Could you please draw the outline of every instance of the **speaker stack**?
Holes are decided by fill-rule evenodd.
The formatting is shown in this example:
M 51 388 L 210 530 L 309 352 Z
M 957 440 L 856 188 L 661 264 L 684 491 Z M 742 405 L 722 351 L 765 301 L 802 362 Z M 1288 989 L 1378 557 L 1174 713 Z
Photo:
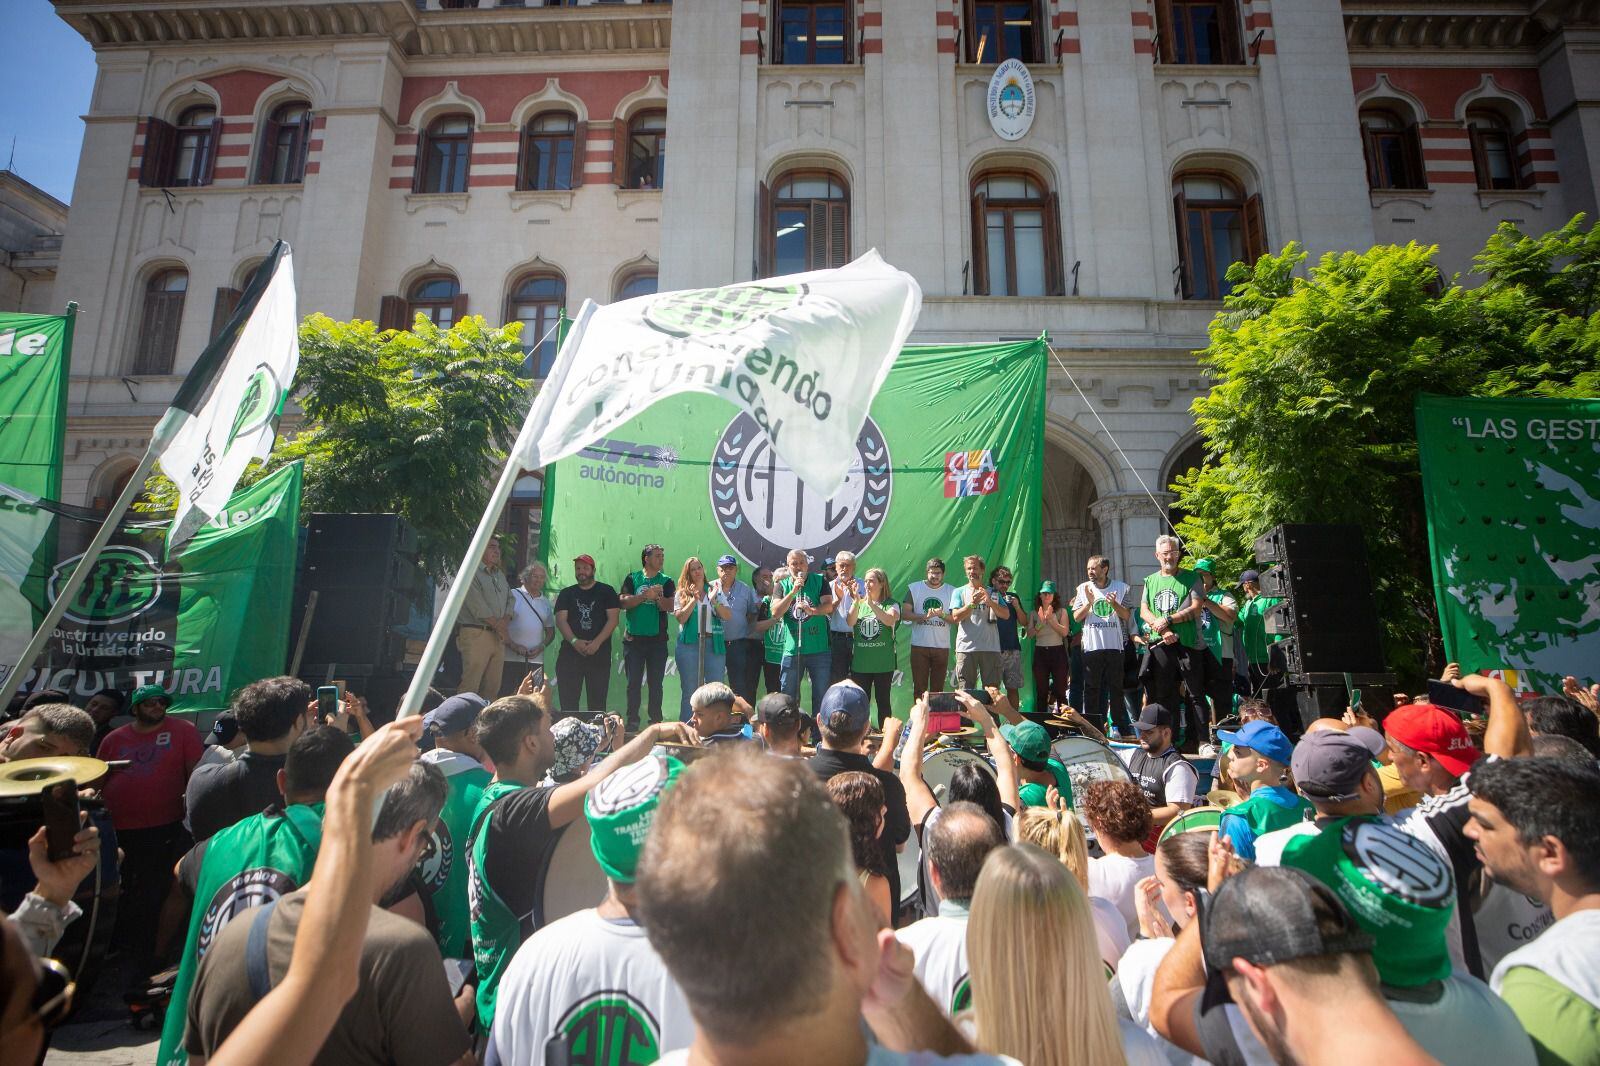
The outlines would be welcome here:
M 418 561 L 416 535 L 399 516 L 391 514 L 313 514 L 309 520 L 291 641 L 298 640 L 307 609 L 311 613 L 298 673 L 308 684 L 318 685 L 334 679 L 351 681 L 351 689 L 366 698 L 375 714 L 387 716 L 410 680 L 411 667 L 406 664 L 408 639 L 403 630 L 417 610 L 426 618 L 430 617 L 431 586 Z M 316 592 L 315 606 L 310 608 L 311 592 Z
M 1270 647 L 1276 666 L 1282 669 L 1304 723 L 1320 717 L 1339 717 L 1349 703 L 1349 688 L 1362 689 L 1364 708 L 1381 719 L 1397 682 L 1393 674 L 1386 672 L 1380 637 L 1379 619 L 1361 526 L 1350 524 L 1287 524 L 1276 527 L 1256 540 L 1253 551 L 1258 562 L 1275 564 L 1261 573 L 1261 593 L 1283 600 L 1265 614 L 1265 633 L 1286 638 Z

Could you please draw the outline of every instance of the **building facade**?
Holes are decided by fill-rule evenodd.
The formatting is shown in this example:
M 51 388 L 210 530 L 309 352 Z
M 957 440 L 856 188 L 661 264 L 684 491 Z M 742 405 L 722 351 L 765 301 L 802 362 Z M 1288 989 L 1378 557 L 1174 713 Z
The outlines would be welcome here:
M 54 305 L 54 282 L 61 243 L 68 216 L 68 206 L 10 170 L 0 170 L 0 312 L 18 312 L 38 314 L 60 314 L 62 307 Z
M 1595 207 L 1600 166 L 1600 20 L 1593 0 L 1271 3 L 1266 0 L 694 0 L 531 5 L 483 0 L 216 0 L 175 9 L 129 0 L 55 0 L 58 12 L 95 45 L 100 67 L 54 296 L 82 303 L 68 443 L 70 500 L 105 498 L 131 466 L 153 422 L 255 262 L 279 235 L 295 246 L 302 308 L 403 326 L 413 313 L 523 320 L 533 376 L 550 354 L 536 345 L 561 306 L 666 288 L 712 285 L 841 263 L 872 247 L 920 281 L 925 299 L 914 342 L 1051 337 L 1042 572 L 1075 582 L 1089 553 L 1105 552 L 1123 577 L 1143 572 L 1165 519 L 1172 476 L 1199 463 L 1189 403 L 1207 386 L 1194 357 L 1225 290 L 1227 264 L 1297 240 L 1315 255 L 1390 240 L 1439 243 L 1444 270 L 1459 271 L 1502 219 L 1536 233 Z M 990 82 L 1007 59 L 1025 67 L 990 120 Z

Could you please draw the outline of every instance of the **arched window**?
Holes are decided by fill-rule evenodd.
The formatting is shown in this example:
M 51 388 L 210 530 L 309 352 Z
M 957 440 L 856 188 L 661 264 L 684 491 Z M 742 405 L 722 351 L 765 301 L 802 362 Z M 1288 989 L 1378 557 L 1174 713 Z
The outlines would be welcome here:
M 775 62 L 783 64 L 843 64 L 851 62 L 851 0 L 776 0 Z
M 575 146 L 582 139 L 577 136 L 580 126 L 570 112 L 543 112 L 530 120 L 524 128 L 518 188 L 526 190 L 567 190 L 574 187 Z
M 407 294 L 407 306 L 405 318 L 406 329 L 414 322 L 416 314 L 421 313 L 441 329 L 449 329 L 460 316 L 465 313 L 465 296 L 460 293 L 458 280 L 450 275 L 434 275 L 422 278 L 415 282 Z
M 140 184 L 149 187 L 188 187 L 210 185 L 214 176 L 217 145 L 221 134 L 221 123 L 214 108 L 208 104 L 188 107 L 180 113 L 176 125 L 151 116 L 146 117 L 139 178 Z
M 144 289 L 139 332 L 132 370 L 133 375 L 167 375 L 173 372 L 180 326 L 188 282 L 187 272 L 180 268 L 161 271 L 150 277 Z
M 1417 127 L 1402 121 L 1396 113 L 1386 108 L 1363 108 L 1360 116 L 1370 189 L 1427 189 Z
M 617 290 L 616 300 L 620 301 L 647 295 L 654 295 L 658 290 L 658 275 L 654 269 L 639 269 L 631 272 L 624 277 Z
M 1027 63 L 1043 62 L 1045 36 L 1042 17 L 1037 0 L 965 0 L 965 19 L 968 62 L 976 64 L 998 64 L 1013 57 Z
M 664 111 L 647 111 L 633 117 L 627 126 L 627 138 L 621 150 L 620 163 L 624 166 L 622 186 L 631 189 L 658 189 L 663 186 L 666 151 L 666 116 Z
M 260 184 L 298 184 L 304 180 L 306 160 L 311 138 L 312 114 L 308 104 L 299 101 L 281 104 L 275 108 L 263 126 L 259 149 L 256 181 Z
M 1157 0 L 1157 18 L 1158 40 L 1161 62 L 1192 65 L 1237 64 L 1244 62 L 1241 44 L 1237 9 L 1234 0 Z
M 763 235 L 758 262 L 760 276 L 783 275 L 846 265 L 849 260 L 849 192 L 841 177 L 825 171 L 792 173 L 781 177 L 770 190 L 764 183 L 760 187 Z
M 1264 216 L 1259 195 L 1245 196 L 1238 183 L 1226 175 L 1194 172 L 1179 175 L 1174 183 L 1174 202 L 1178 241 L 1182 294 L 1185 299 L 1218 300 L 1232 290 L 1224 275 L 1234 262 L 1253 263 L 1265 250 Z
M 522 343 L 527 356 L 522 369 L 522 376 L 540 380 L 547 376 L 557 352 L 556 324 L 565 302 L 565 282 L 559 275 L 542 273 L 523 276 L 513 288 L 509 301 L 507 319 L 523 322 Z
M 468 184 L 469 161 L 473 128 L 471 116 L 462 114 L 438 117 L 429 125 L 419 145 L 414 191 L 421 193 L 458 193 L 466 191 Z
M 974 185 L 972 204 L 973 240 L 973 290 L 978 294 L 1002 296 L 1041 296 L 1062 294 L 1062 255 L 1057 197 L 1035 177 L 1020 173 L 995 173 L 981 176 Z
M 1514 189 L 1523 187 L 1520 163 L 1515 150 L 1511 127 L 1501 115 L 1487 107 L 1468 110 L 1466 114 L 1478 189 Z

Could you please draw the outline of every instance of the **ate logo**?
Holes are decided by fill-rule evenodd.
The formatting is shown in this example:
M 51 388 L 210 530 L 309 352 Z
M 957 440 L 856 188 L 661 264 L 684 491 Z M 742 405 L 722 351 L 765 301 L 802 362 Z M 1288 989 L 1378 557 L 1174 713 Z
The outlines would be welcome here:
M 992 494 L 998 490 L 998 469 L 991 448 L 964 451 L 947 452 L 945 456 L 944 481 L 944 494 L 946 498 L 959 498 Z
M 197 940 L 197 954 L 203 956 L 225 926 L 237 916 L 250 908 L 262 906 L 296 890 L 298 886 L 293 878 L 286 873 L 272 868 L 264 867 L 248 870 L 236 875 L 218 889 L 204 912 Z
M 454 852 L 453 839 L 445 822 L 441 819 L 430 834 L 422 854 L 417 861 L 416 872 L 424 887 L 432 894 L 441 890 L 448 878 L 454 862 Z
M 646 1066 L 661 1057 L 661 1036 L 659 1024 L 643 1003 L 622 990 L 606 990 L 589 995 L 570 1008 L 557 1024 L 552 1044 L 560 1041 L 562 1055 L 552 1057 L 552 1047 L 546 1047 L 545 1061 L 557 1061 L 574 1066 Z
M 124 544 L 105 548 L 95 562 L 93 571 L 81 586 L 65 612 L 67 618 L 82 624 L 114 624 L 135 617 L 156 602 L 162 592 L 162 571 L 153 556 L 141 549 Z M 53 600 L 83 557 L 81 553 L 57 564 L 50 577 L 50 595 Z

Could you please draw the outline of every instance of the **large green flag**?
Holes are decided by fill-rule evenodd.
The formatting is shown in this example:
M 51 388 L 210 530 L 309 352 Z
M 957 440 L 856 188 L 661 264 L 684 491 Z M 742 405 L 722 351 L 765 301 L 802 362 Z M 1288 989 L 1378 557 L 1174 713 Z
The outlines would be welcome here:
M 1572 675 L 1590 684 L 1600 679 L 1600 400 L 1470 399 L 1423 396 L 1417 402 L 1418 437 L 1437 605 L 1447 656 L 1467 671 L 1507 669 L 1517 687 L 1559 692 L 1562 676 Z
M 66 397 L 72 316 L 50 316 L 0 313 L 0 482 L 49 499 L 59 498 L 63 459 Z
M 906 346 L 872 404 L 844 488 L 829 499 L 818 498 L 781 462 L 755 420 L 720 398 L 691 394 L 665 398 L 572 458 L 553 464 L 547 477 L 544 543 L 554 588 L 572 582 L 572 559 L 585 553 L 596 558 L 598 579 L 617 587 L 639 564 L 640 549 L 651 541 L 664 546 L 667 572 L 675 580 L 686 557 L 699 556 L 714 579 L 717 557 L 730 552 L 742 560 L 740 579 L 749 582 L 755 566 L 778 567 L 792 547 L 809 551 L 819 572 L 825 558 L 845 549 L 858 555 L 857 577 L 874 567 L 885 570 L 895 600 L 903 603 L 909 582 L 924 580 L 924 563 L 934 555 L 946 560 L 948 582 L 963 584 L 961 558 L 972 553 L 1015 570 L 1015 589 L 1030 610 L 1037 587 L 1047 346 L 1041 341 L 979 346 Z M 897 629 L 894 703 L 902 711 L 910 701 L 909 624 Z M 624 705 L 620 676 L 610 688 L 612 708 Z M 621 669 L 620 632 L 613 642 L 613 667 Z M 667 705 L 677 693 L 677 682 L 668 679 Z
M 298 537 L 301 467 L 297 462 L 240 491 L 167 562 L 161 560 L 168 522 L 125 519 L 66 611 L 38 663 L 24 681 L 24 689 L 57 688 L 81 699 L 106 686 L 128 690 L 146 683 L 160 683 L 173 695 L 175 711 L 223 709 L 233 691 L 251 681 L 281 673 L 285 663 Z M 104 515 L 30 496 L 0 484 L 0 591 L 61 587 Z M 26 569 L 31 561 L 16 533 L 40 512 L 53 516 L 60 526 L 59 561 L 52 558 L 42 571 Z M 16 630 L 26 642 L 28 614 L 0 617 L 0 636 Z M 1 678 L 15 661 L 0 663 Z M 32 604 L 41 615 L 47 602 Z

